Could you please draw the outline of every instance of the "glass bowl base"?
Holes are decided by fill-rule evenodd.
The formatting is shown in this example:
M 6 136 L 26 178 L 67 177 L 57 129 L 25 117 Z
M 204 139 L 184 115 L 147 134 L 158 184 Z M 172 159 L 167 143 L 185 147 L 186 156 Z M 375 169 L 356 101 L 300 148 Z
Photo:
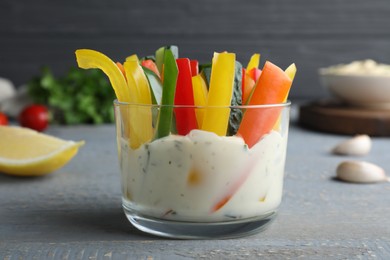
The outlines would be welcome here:
M 141 231 L 154 235 L 177 239 L 222 239 L 237 238 L 252 235 L 262 231 L 273 221 L 276 215 L 276 211 L 271 212 L 261 216 L 233 221 L 217 222 L 202 222 L 204 223 L 196 222 L 188 222 L 167 220 L 141 215 L 128 208 L 123 207 L 126 215 L 131 224 Z

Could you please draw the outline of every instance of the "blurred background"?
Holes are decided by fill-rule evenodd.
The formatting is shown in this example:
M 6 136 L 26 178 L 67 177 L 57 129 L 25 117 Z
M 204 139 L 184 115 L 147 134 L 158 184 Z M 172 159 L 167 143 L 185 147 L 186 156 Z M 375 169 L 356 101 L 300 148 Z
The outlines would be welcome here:
M 24 84 L 34 76 L 38 74 L 43 66 L 47 66 L 57 75 L 65 74 L 70 68 L 76 66 L 74 51 L 79 48 L 87 48 L 99 50 L 115 60 L 122 61 L 125 57 L 135 53 L 140 56 L 151 55 L 160 46 L 173 44 L 179 46 L 180 56 L 196 58 L 201 62 L 209 62 L 214 51 L 228 51 L 237 53 L 237 59 L 246 65 L 251 55 L 256 52 L 261 52 L 261 64 L 267 59 L 283 68 L 294 62 L 299 69 L 289 99 L 296 100 L 317 99 L 327 95 L 327 91 L 319 84 L 317 68 L 369 58 L 384 63 L 390 63 L 390 2 L 386 0 L 332 0 L 324 1 L 302 0 L 247 0 L 243 1 L 225 0 L 200 0 L 196 1 L 164 0 L 148 0 L 140 1 L 118 0 L 109 1 L 97 0 L 71 0 L 63 1 L 41 0 L 0 0 L 0 77 L 11 79 L 16 87 Z

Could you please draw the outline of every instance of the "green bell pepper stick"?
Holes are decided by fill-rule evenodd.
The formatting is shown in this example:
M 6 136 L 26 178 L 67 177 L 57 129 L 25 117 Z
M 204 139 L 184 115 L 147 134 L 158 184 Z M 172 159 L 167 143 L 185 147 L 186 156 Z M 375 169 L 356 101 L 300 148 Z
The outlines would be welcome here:
M 169 49 L 165 49 L 164 54 L 164 64 L 163 79 L 164 77 L 163 86 L 163 90 L 162 94 L 161 105 L 158 118 L 157 129 L 155 139 L 161 138 L 169 135 L 171 131 L 173 114 L 173 109 L 176 86 L 178 75 L 178 69 L 175 58 L 173 52 Z
M 163 63 L 165 63 L 165 52 L 166 50 L 170 50 L 172 53 L 175 59 L 179 58 L 179 52 L 178 47 L 174 45 L 172 45 L 168 46 L 161 47 L 156 51 L 155 56 L 155 62 L 160 73 L 160 75 L 163 75 Z

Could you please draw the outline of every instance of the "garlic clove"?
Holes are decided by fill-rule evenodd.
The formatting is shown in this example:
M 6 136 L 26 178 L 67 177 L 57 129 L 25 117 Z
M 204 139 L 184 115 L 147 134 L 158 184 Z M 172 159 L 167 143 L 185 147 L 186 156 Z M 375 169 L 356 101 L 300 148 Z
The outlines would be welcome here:
M 3 102 L 3 101 L 13 97 L 16 95 L 16 91 L 14 86 L 12 82 L 9 80 L 5 78 L 1 78 L 0 76 L 0 103 Z
M 360 156 L 368 154 L 370 152 L 372 145 L 371 138 L 367 135 L 358 135 L 356 136 L 340 143 L 335 147 L 334 147 L 332 151 L 334 154 L 345 155 L 353 155 Z
M 374 164 L 368 162 L 362 161 L 344 161 L 339 164 L 336 171 L 337 177 L 339 179 L 347 182 L 362 183 L 372 183 L 386 181 L 390 181 L 386 175 L 384 170 L 380 167 Z
M 18 87 L 18 88 L 15 95 L 10 98 L 7 99 L 0 103 L 0 110 L 11 117 L 17 118 L 18 116 L 24 108 L 28 105 L 32 104 L 33 102 L 28 92 L 28 89 L 26 85 L 25 85 Z M 1 84 L 0 87 L 1 89 Z

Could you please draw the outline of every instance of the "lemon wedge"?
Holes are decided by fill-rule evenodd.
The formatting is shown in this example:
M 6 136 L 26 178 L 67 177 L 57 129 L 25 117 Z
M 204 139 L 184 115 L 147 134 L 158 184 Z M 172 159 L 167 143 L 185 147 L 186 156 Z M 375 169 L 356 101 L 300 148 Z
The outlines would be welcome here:
M 39 133 L 33 130 L 27 128 L 10 126 L 0 126 L 0 172 L 7 174 L 19 176 L 36 176 L 48 174 L 62 167 L 72 159 L 77 154 L 79 147 L 83 145 L 84 141 L 77 142 L 64 140 L 45 134 Z

